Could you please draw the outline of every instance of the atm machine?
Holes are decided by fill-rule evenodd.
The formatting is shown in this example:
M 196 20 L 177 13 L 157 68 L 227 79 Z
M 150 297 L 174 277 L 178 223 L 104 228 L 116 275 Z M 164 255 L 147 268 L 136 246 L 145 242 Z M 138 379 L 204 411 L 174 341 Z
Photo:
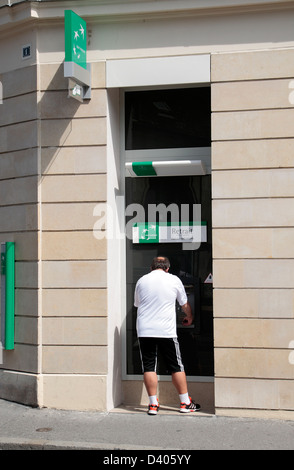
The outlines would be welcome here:
M 202 244 L 198 250 L 183 248 L 183 243 L 173 242 L 168 238 L 164 243 L 159 239 L 150 240 L 150 231 L 148 231 L 149 239 L 142 242 L 130 237 L 126 240 L 127 264 L 126 268 L 127 288 L 126 343 L 127 349 L 127 374 L 134 375 L 141 373 L 141 364 L 136 333 L 136 312 L 133 307 L 133 298 L 135 285 L 138 279 L 149 271 L 152 259 L 156 256 L 167 256 L 171 262 L 170 273 L 178 276 L 186 289 L 188 300 L 191 306 L 194 319 L 190 327 L 182 325 L 183 312 L 180 306 L 176 304 L 177 326 L 177 332 L 186 373 L 190 376 L 213 375 L 212 294 L 211 285 L 208 296 L 204 281 L 211 269 L 211 241 Z M 206 185 L 197 177 L 177 177 L 175 178 L 127 178 L 126 193 L 126 203 L 141 203 L 147 213 L 148 204 L 163 202 L 166 206 L 170 203 L 175 201 L 178 205 L 197 202 L 204 208 L 204 199 L 201 194 L 210 195 L 205 189 L 211 185 L 209 180 Z M 210 226 L 211 221 L 210 216 L 209 199 L 203 220 Z M 158 374 L 163 375 L 168 375 L 159 357 L 159 365 Z M 191 198 L 191 187 L 196 187 L 200 195 L 197 199 Z M 139 237 L 144 235 L 142 231 L 137 230 Z
M 182 321 L 184 316 L 180 306 L 177 301 L 176 303 L 177 328 L 177 330 L 192 330 L 193 328 L 195 334 L 200 334 L 200 312 L 201 308 L 200 295 L 200 279 L 197 279 L 191 276 L 179 276 L 184 286 L 187 295 L 188 303 L 190 304 L 193 316 L 193 321 L 192 325 L 188 326 L 183 326 Z

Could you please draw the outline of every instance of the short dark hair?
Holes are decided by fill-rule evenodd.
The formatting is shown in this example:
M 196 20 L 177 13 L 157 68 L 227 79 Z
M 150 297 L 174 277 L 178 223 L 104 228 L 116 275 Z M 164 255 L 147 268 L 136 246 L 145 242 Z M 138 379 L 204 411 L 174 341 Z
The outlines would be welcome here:
M 151 269 L 152 271 L 158 269 L 162 269 L 165 271 L 167 271 L 168 270 L 170 266 L 170 262 L 168 258 L 167 257 L 159 256 L 157 257 L 156 257 L 152 260 Z

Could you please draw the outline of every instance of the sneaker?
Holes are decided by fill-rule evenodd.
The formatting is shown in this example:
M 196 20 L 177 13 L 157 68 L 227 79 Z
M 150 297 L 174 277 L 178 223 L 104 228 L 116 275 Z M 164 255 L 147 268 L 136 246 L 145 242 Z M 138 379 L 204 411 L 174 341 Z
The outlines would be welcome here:
M 155 404 L 149 404 L 148 413 L 148 414 L 152 415 L 156 415 L 158 413 L 159 409 L 159 403 Z
M 195 403 L 191 398 L 192 397 L 188 397 L 190 398 L 190 404 L 182 403 L 181 404 L 180 408 L 180 412 L 184 413 L 195 412 L 199 411 L 201 408 L 201 406 L 200 405 Z

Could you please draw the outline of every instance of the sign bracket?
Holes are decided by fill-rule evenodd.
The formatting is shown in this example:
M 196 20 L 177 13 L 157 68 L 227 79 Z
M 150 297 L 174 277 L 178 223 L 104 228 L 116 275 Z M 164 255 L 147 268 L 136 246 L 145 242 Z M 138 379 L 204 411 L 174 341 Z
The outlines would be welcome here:
M 76 99 L 82 102 L 85 100 L 91 100 L 91 64 L 87 64 L 87 69 L 84 69 L 74 62 L 64 62 L 64 77 L 68 79 L 68 96 Z

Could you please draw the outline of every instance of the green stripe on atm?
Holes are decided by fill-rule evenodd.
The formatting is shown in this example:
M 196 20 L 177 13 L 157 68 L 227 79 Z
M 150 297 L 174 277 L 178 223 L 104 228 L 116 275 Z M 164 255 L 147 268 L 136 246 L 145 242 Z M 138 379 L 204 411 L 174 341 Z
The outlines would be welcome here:
M 137 176 L 156 176 L 156 172 L 153 167 L 153 163 L 151 162 L 133 162 L 132 164 L 132 168 L 134 172 Z
M 14 349 L 14 321 L 15 299 L 15 249 L 14 242 L 7 242 L 6 245 L 6 296 L 5 329 L 5 349 L 10 350 Z

